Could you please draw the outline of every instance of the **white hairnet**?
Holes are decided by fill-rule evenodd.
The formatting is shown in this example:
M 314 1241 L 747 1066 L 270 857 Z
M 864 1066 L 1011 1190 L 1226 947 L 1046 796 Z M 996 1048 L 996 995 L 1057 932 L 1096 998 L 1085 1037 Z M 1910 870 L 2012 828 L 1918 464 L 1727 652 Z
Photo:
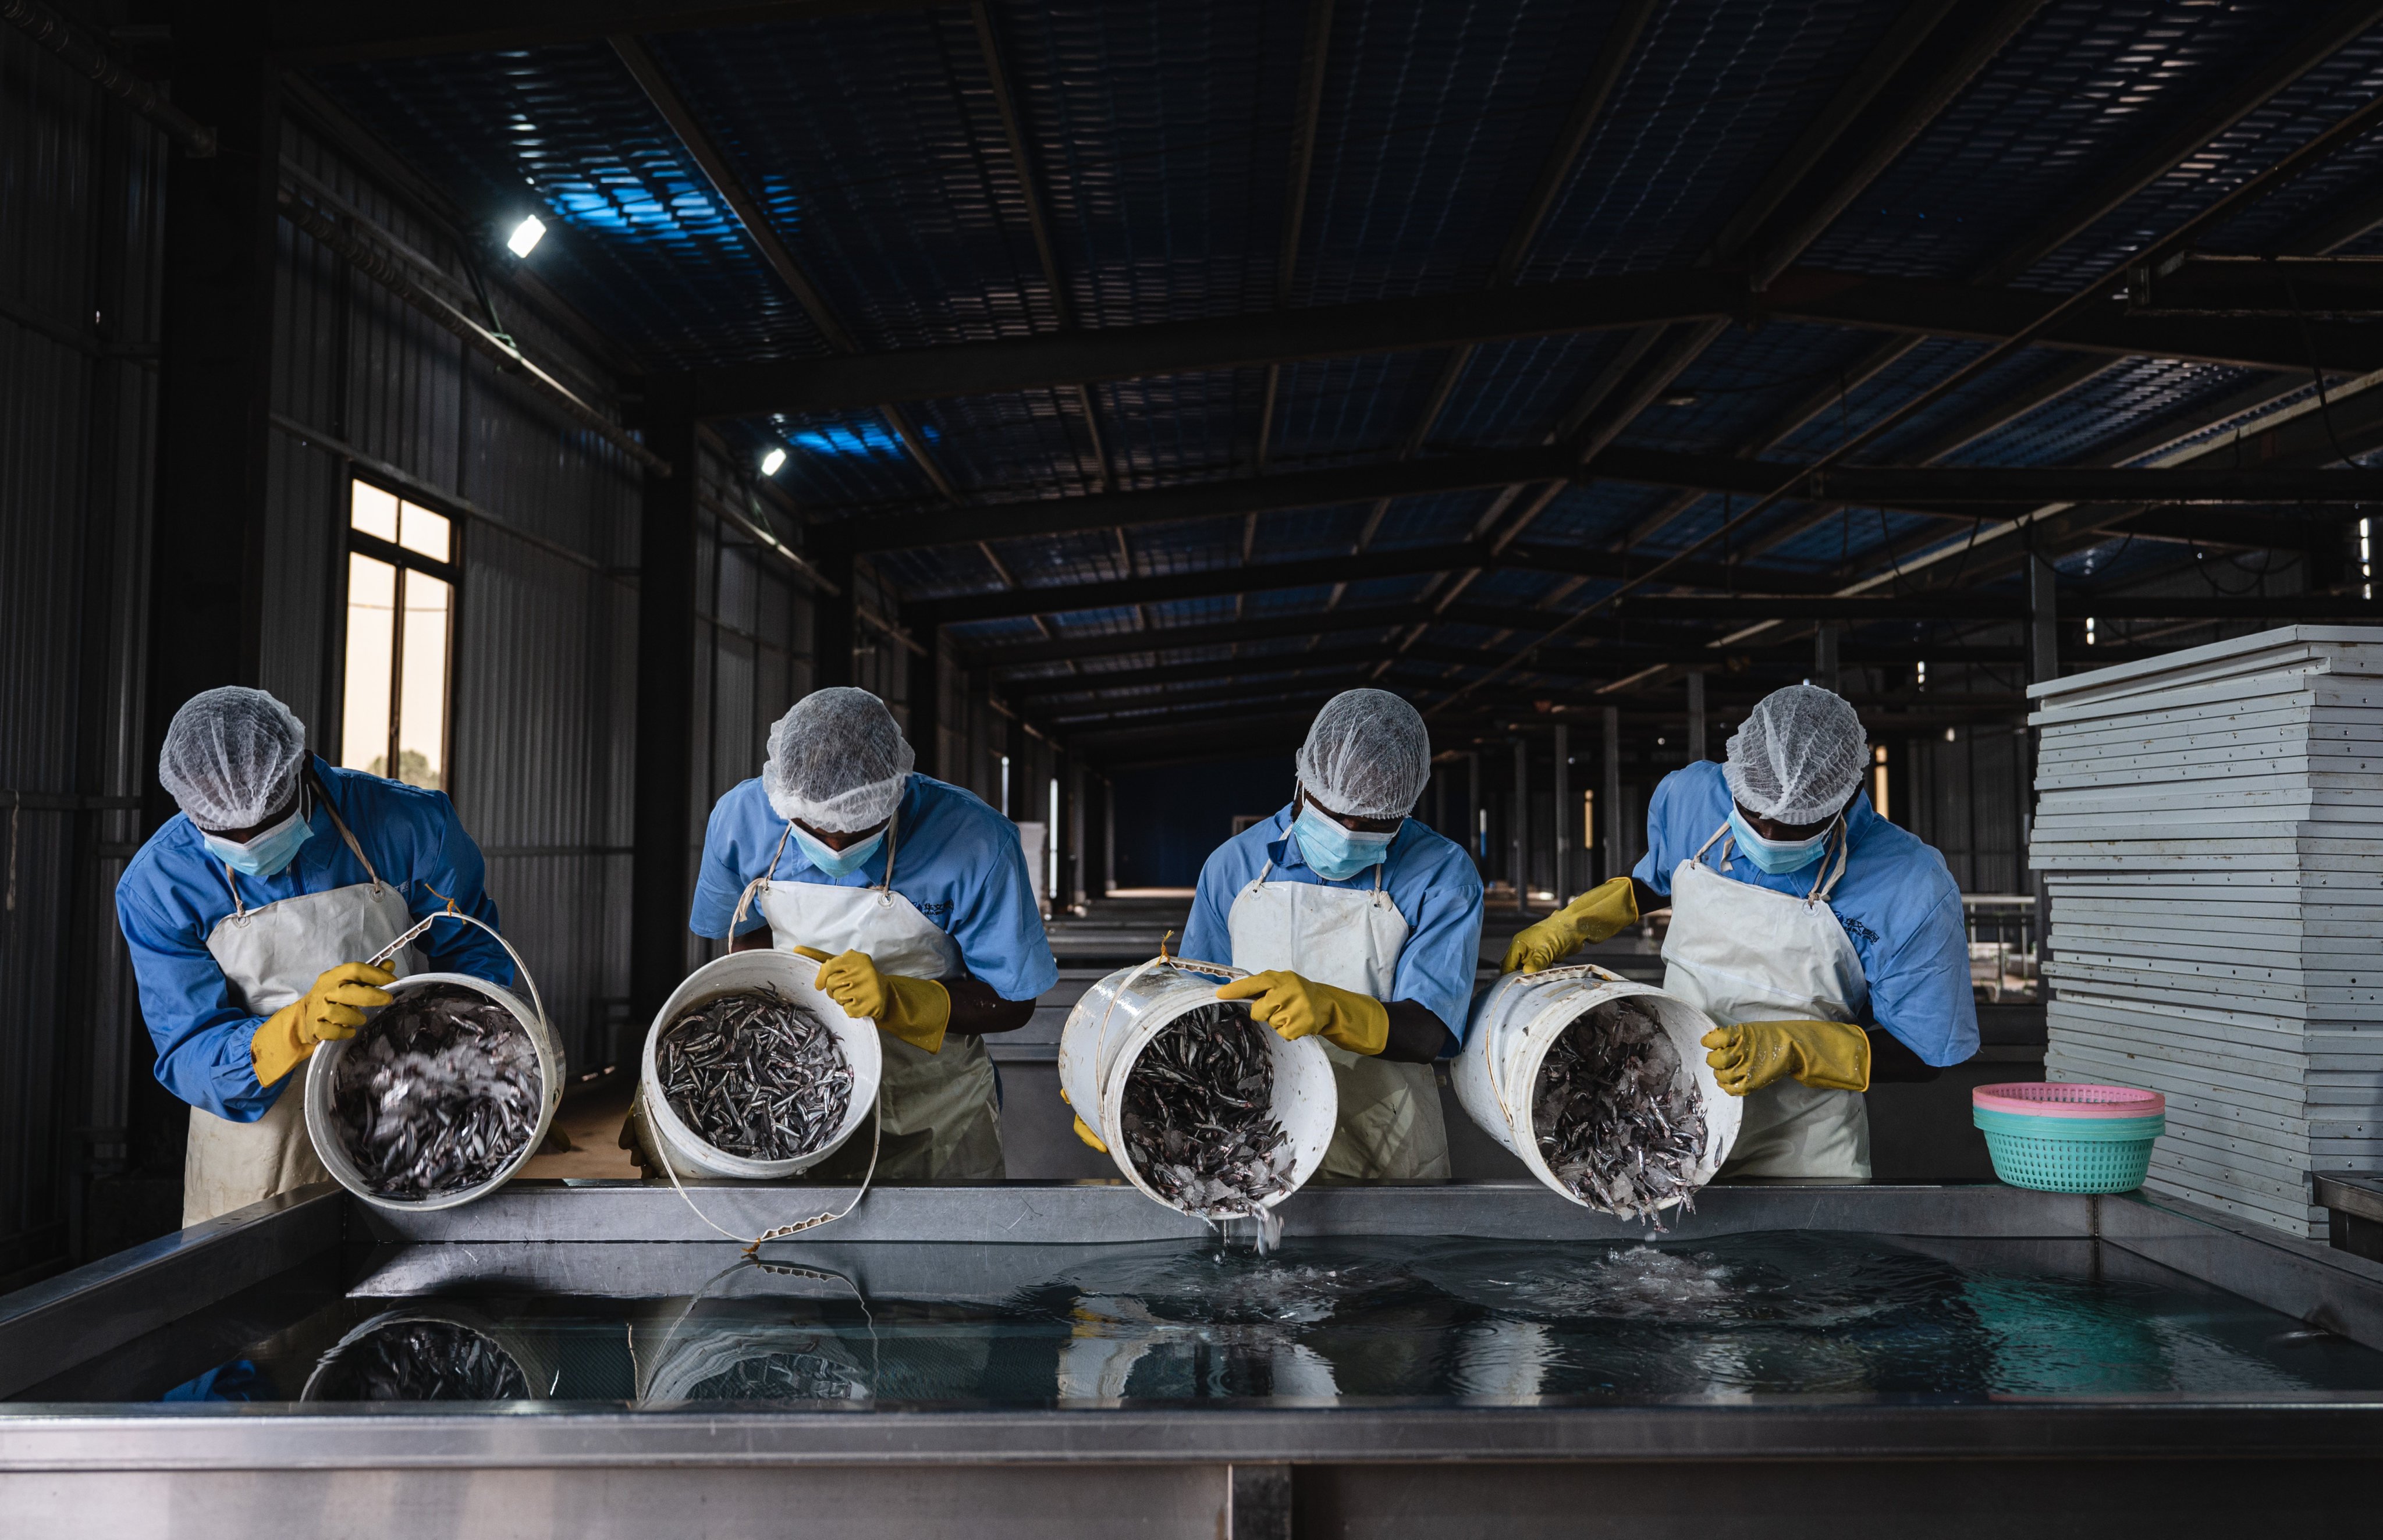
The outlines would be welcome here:
M 1429 778 L 1430 750 L 1426 726 L 1418 712 L 1404 698 L 1384 690 L 1359 687 L 1336 696 L 1320 709 L 1295 759 L 1300 783 L 1330 811 L 1358 818 L 1401 818 L 1411 813 Z
M 1833 818 L 1851 799 L 1871 761 L 1867 737 L 1853 707 L 1837 694 L 1808 684 L 1780 689 L 1759 702 L 1728 741 L 1724 774 L 1731 794 L 1747 812 L 1792 825 L 1815 824 Z
M 282 806 L 294 787 L 304 758 L 304 728 L 289 708 L 264 690 L 227 685 L 202 692 L 184 703 L 172 718 L 159 755 L 158 781 L 188 817 L 202 829 L 216 832 L 255 825 Z
M 796 703 L 772 729 L 763 781 L 772 807 L 782 817 L 797 819 L 822 832 L 848 832 L 869 829 L 889 819 L 895 807 L 916 757 L 883 702 L 869 691 L 851 687 L 831 687 L 813 692 Z

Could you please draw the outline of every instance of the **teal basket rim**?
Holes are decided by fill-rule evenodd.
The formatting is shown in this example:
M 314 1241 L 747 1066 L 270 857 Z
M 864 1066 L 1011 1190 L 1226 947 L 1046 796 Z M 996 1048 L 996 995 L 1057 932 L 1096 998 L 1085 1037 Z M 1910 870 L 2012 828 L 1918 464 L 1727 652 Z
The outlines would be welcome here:
M 1984 1131 L 2056 1142 L 2116 1143 L 2155 1140 L 2165 1133 L 2165 1115 L 2122 1119 L 2084 1119 L 2028 1116 L 1973 1107 L 1973 1126 Z

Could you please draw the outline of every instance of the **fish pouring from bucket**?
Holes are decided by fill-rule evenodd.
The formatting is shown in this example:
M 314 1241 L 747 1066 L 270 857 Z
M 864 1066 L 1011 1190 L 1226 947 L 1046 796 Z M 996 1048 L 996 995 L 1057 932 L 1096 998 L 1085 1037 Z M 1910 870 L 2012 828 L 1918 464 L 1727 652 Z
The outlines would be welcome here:
M 1534 1120 L 1540 1155 L 1560 1183 L 1581 1200 L 1623 1218 L 1644 1218 L 1661 1230 L 1658 1210 L 1674 1201 L 1692 1211 L 1695 1174 L 1707 1148 L 1707 1128 L 1699 1097 L 1662 1025 L 1647 1011 L 1625 999 L 1602 1004 L 1571 1024 L 1549 1049 L 1535 1090 Z
M 417 1200 L 472 1188 L 494 1178 L 532 1139 L 538 1122 L 543 1086 L 534 1043 L 512 1014 L 485 995 L 459 986 L 440 984 L 404 993 L 365 1025 L 339 1061 L 333 1083 L 333 1112 L 342 1143 L 371 1192 L 384 1198 Z
M 516 1361 L 480 1333 L 461 1324 L 438 1321 L 394 1322 L 340 1348 L 326 1361 L 311 1399 L 419 1401 L 522 1399 L 530 1395 L 527 1380 Z
M 705 1142 L 726 1153 L 763 1161 L 792 1160 L 819 1149 L 841 1127 L 849 1106 L 854 1076 L 842 1048 L 826 1024 L 771 990 L 724 994 L 682 1016 L 665 1030 L 656 1049 L 656 1072 L 671 1110 Z
M 1124 1087 L 1121 1123 L 1127 1149 L 1143 1180 L 1170 1203 L 1198 1216 L 1216 1218 L 1251 1214 L 1266 1198 L 1290 1191 L 1295 1151 L 1273 1110 L 1274 1054 L 1267 1029 L 1253 1021 L 1245 1005 L 1222 1002 L 1186 1012 L 1148 1043 L 1136 1059 Z

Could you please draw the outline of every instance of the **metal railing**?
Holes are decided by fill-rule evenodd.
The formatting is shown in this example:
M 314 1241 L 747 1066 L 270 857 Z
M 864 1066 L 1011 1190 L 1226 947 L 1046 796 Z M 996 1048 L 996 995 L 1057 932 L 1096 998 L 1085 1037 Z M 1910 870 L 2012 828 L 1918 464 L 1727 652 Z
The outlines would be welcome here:
M 1981 1002 L 2002 1004 L 2040 1000 L 2037 902 L 2033 895 L 1996 894 L 1964 894 L 1962 899 L 1972 988 Z

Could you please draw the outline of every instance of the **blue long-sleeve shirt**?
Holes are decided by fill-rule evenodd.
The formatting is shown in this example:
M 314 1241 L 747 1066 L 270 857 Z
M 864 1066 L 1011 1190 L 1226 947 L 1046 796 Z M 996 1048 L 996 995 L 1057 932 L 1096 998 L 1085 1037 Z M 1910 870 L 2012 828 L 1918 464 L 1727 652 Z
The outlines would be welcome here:
M 181 1100 L 228 1120 L 252 1123 L 269 1110 L 295 1076 L 262 1087 L 254 1072 L 251 1042 L 263 1018 L 236 1004 L 228 979 L 206 946 L 213 930 L 235 908 L 224 863 L 207 849 L 201 830 L 179 813 L 148 840 L 129 864 L 115 891 L 119 924 L 129 946 L 145 1021 L 157 1049 L 156 1078 Z M 330 766 L 315 757 L 312 770 L 383 881 L 396 886 L 416 919 L 446 908 L 446 898 L 492 928 L 499 923 L 498 910 L 485 892 L 485 861 L 444 794 Z M 278 900 L 368 882 L 372 877 L 349 850 L 318 796 L 312 805 L 309 837 L 288 866 L 268 879 L 236 875 L 241 904 L 253 910 Z M 433 927 L 413 943 L 431 970 L 460 972 L 509 987 L 514 979 L 511 961 L 492 936 L 473 927 L 451 922 Z M 359 958 L 327 957 L 323 968 Z
M 1472 860 L 1459 845 L 1411 818 L 1390 842 L 1383 867 L 1382 885 L 1410 930 L 1393 973 L 1390 1001 L 1412 1000 L 1432 1011 L 1460 1043 L 1465 1032 L 1484 918 L 1483 886 Z M 1370 891 L 1376 880 L 1371 867 L 1347 881 L 1329 881 L 1303 862 L 1290 831 L 1298 810 L 1296 803 L 1231 838 L 1209 856 L 1200 876 L 1180 955 L 1221 964 L 1232 962 L 1229 916 L 1236 896 L 1270 862 L 1267 880 Z
M 1018 827 L 969 792 L 915 772 L 908 777 L 898 807 L 893 888 L 956 942 L 968 975 L 989 985 L 1005 1001 L 1032 1000 L 1056 984 L 1057 969 L 1034 896 Z M 689 921 L 693 933 L 711 939 L 728 938 L 738 900 L 753 878 L 846 887 L 871 887 L 884 881 L 888 850 L 883 844 L 858 869 L 834 878 L 811 865 L 794 840 L 782 840 L 787 822 L 772 808 L 762 781 L 756 776 L 722 795 L 710 818 Z M 747 934 L 768 924 L 754 905 L 739 931 Z
M 1960 1063 L 1974 1055 L 1980 1043 L 1960 893 L 1939 854 L 1918 837 L 1879 816 L 1867 799 L 1856 799 L 1846 815 L 1846 866 L 1828 902 L 1861 961 L 1874 1021 L 1933 1066 Z M 1727 819 L 1733 804 L 1721 763 L 1701 761 L 1667 775 L 1649 800 L 1647 850 L 1633 875 L 1660 893 L 1669 894 L 1677 863 L 1692 857 Z M 1722 876 L 1801 898 L 1813 886 L 1813 869 L 1771 876 L 1741 858 Z

